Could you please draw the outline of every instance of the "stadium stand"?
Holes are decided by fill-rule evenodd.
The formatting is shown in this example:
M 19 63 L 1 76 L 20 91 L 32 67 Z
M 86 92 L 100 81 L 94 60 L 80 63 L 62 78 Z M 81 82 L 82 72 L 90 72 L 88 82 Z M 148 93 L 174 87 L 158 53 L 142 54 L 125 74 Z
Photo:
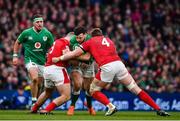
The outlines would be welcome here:
M 24 66 L 23 57 L 21 56 L 20 66 L 16 67 L 12 67 L 12 57 L 13 45 L 19 34 L 26 28 L 31 27 L 31 18 L 34 13 L 42 13 L 45 18 L 45 26 L 53 33 L 55 38 L 58 38 L 71 31 L 78 25 L 86 26 L 88 30 L 95 27 L 100 27 L 106 35 L 110 36 L 111 38 L 116 44 L 119 55 L 122 59 L 135 79 L 142 88 L 148 91 L 159 92 L 180 92 L 180 65 L 179 61 L 180 55 L 179 50 L 180 52 L 180 17 L 179 0 L 103 0 L 37 0 L 0 0 L 0 67 L 0 90 L 8 90 L 17 89 L 18 85 L 28 86 L 28 77 Z M 126 88 L 119 86 L 118 88 L 115 80 L 112 84 L 107 86 L 107 90 L 116 91 L 124 91 Z

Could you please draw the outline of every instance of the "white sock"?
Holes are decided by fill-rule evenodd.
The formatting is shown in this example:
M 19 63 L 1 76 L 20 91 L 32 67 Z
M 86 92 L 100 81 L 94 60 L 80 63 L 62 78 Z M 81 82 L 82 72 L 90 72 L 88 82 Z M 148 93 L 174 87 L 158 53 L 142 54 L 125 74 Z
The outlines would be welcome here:
M 32 97 L 32 101 L 37 101 L 37 98 L 36 97 Z
M 110 103 L 106 106 L 111 109 L 115 108 L 115 106 L 111 103 Z

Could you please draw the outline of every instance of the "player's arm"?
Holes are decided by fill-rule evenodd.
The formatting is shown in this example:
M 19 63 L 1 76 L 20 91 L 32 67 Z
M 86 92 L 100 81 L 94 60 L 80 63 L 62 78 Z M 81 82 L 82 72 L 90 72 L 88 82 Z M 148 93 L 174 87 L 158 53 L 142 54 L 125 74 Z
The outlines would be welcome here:
M 56 63 L 61 60 L 62 61 L 68 60 L 74 58 L 76 58 L 84 53 L 83 49 L 82 49 L 79 47 L 73 51 L 71 51 L 59 57 L 56 57 L 52 58 L 52 60 L 55 64 Z
M 81 55 L 75 59 L 77 59 L 83 61 L 89 61 L 91 57 L 91 56 L 89 52 L 84 53 L 86 54 Z
M 18 57 L 19 49 L 21 48 L 21 44 L 19 43 L 18 39 L 17 39 L 14 44 L 13 53 L 13 65 L 15 65 L 15 67 L 18 63 Z

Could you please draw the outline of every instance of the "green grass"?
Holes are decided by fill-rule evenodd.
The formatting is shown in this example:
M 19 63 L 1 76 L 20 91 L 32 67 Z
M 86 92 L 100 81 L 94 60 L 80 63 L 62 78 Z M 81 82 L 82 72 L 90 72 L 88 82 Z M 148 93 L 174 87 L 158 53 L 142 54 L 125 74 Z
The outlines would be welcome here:
M 98 111 L 96 116 L 93 116 L 89 115 L 87 111 L 77 111 L 76 110 L 75 115 L 71 116 L 67 116 L 65 111 L 53 111 L 54 115 L 47 115 L 33 114 L 29 114 L 27 110 L 0 110 L 0 120 L 180 120 L 180 112 L 170 112 L 171 116 L 169 117 L 163 117 L 157 116 L 155 112 L 150 112 L 132 111 L 120 111 L 113 115 L 108 117 L 103 115 L 105 112 Z

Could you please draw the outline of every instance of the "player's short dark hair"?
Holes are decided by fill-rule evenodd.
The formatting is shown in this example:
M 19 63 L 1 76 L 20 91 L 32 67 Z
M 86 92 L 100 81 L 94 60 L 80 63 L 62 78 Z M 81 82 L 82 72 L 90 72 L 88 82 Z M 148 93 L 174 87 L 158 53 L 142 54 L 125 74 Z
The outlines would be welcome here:
M 74 29 L 74 34 L 77 35 L 81 34 L 81 33 L 85 34 L 87 31 L 85 27 L 79 26 Z
M 102 36 L 103 34 L 101 29 L 99 28 L 94 28 L 93 30 L 92 28 L 91 35 L 92 37 L 97 36 Z
M 36 17 L 37 18 L 42 17 L 43 19 L 43 15 L 41 14 L 34 14 L 32 18 L 33 21 Z

